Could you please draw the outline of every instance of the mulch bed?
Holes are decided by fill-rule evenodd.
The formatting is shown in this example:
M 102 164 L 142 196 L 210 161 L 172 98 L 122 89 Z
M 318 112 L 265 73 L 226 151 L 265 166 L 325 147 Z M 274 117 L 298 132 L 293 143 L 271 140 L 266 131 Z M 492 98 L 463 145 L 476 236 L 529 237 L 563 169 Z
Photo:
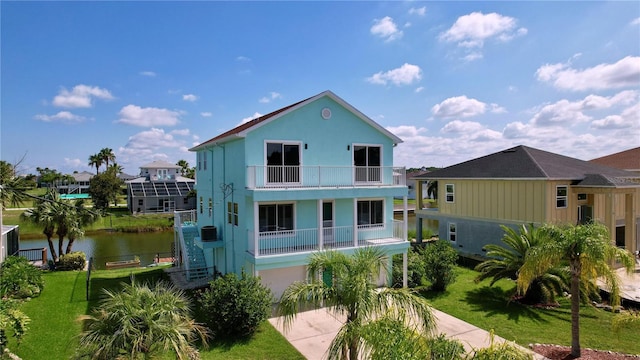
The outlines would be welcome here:
M 581 349 L 581 356 L 577 358 L 571 357 L 571 347 L 566 346 L 539 344 L 530 345 L 531 350 L 552 360 L 569 360 L 573 359 L 590 360 L 636 360 L 640 359 L 640 355 L 631 355 L 584 348 Z

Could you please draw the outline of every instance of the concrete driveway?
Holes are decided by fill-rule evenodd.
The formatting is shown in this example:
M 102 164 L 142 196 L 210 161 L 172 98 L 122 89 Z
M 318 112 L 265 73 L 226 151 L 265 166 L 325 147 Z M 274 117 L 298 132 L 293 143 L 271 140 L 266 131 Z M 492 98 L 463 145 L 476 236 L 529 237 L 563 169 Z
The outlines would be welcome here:
M 282 319 L 278 317 L 270 318 L 269 322 L 284 335 L 289 342 L 309 360 L 318 360 L 325 359 L 325 355 L 331 342 L 344 322 L 344 319 L 337 318 L 332 312 L 324 309 L 303 312 L 298 314 L 288 331 L 284 331 Z M 434 309 L 434 315 L 436 319 L 436 334 L 443 333 L 449 338 L 455 338 L 463 343 L 467 352 L 479 348 L 488 347 L 490 343 L 490 334 L 486 331 L 440 311 Z M 495 335 L 494 341 L 504 342 L 506 340 Z M 541 356 L 536 356 L 536 359 L 545 359 Z

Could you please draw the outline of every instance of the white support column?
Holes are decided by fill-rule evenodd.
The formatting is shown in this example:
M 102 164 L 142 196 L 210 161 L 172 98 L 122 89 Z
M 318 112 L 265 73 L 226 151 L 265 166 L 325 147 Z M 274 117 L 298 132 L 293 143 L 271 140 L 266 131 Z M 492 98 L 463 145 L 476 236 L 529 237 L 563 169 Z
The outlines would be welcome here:
M 323 235 L 324 231 L 323 230 L 323 200 L 318 198 L 317 203 L 317 221 L 318 227 L 317 231 L 318 245 L 320 250 L 323 250 L 324 246 Z
M 254 248 L 254 253 L 256 257 L 259 256 L 260 251 L 259 250 L 259 207 L 258 202 L 254 201 L 254 224 L 253 228 Z
M 358 247 L 358 222 L 357 215 L 358 217 L 357 210 L 357 205 L 358 199 L 354 197 L 353 202 L 353 237 L 354 247 Z
M 406 194 L 404 197 L 403 195 L 403 240 L 406 241 L 408 240 L 408 198 Z
M 408 256 L 407 251 L 406 249 L 404 253 L 403 251 L 403 287 L 406 288 L 408 287 Z

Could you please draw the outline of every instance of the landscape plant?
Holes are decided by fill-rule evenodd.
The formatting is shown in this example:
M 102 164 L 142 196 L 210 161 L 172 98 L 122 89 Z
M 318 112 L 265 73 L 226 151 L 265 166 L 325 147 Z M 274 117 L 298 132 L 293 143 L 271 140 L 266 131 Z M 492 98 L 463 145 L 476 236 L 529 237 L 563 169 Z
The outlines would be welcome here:
M 8 256 L 0 265 L 0 298 L 9 298 L 20 299 L 33 297 L 39 295 L 44 287 L 44 283 L 42 279 L 42 271 L 31 264 L 26 258 L 17 256 Z
M 105 297 L 91 314 L 78 317 L 84 324 L 84 330 L 80 336 L 78 349 L 75 358 L 80 359 L 113 359 L 122 358 L 135 359 L 142 358 L 146 359 L 156 355 L 171 353 L 178 359 L 200 359 L 195 343 L 199 341 L 206 346 L 208 338 L 206 328 L 195 322 L 191 315 L 190 301 L 183 292 L 170 285 L 160 282 L 152 286 L 147 284 L 138 284 L 134 281 L 130 284 L 122 284 L 122 291 L 104 290 Z
M 58 264 L 56 266 L 56 270 L 83 270 L 85 266 L 86 262 L 86 256 L 84 252 L 78 251 L 74 251 L 60 256 Z
M 328 352 L 328 359 L 357 359 L 367 352 L 375 352 L 375 347 L 379 342 L 366 342 L 362 335 L 362 331 L 382 317 L 386 317 L 395 325 L 402 324 L 412 332 L 431 334 L 435 325 L 431 308 L 425 300 L 407 289 L 379 288 L 377 281 L 381 274 L 391 274 L 387 267 L 388 257 L 379 248 L 357 248 L 351 256 L 335 251 L 323 251 L 315 252 L 310 256 L 307 268 L 307 282 L 295 282 L 284 291 L 277 308 L 277 313 L 282 316 L 284 328 L 286 332 L 298 313 L 310 306 L 317 309 L 323 307 L 339 316 L 345 316 L 345 322 L 331 343 Z
M 27 327 L 30 321 L 29 317 L 27 316 L 18 308 L 19 302 L 15 300 L 4 298 L 0 303 L 0 359 L 5 359 L 4 353 L 12 354 L 8 348 L 9 338 L 6 332 L 11 331 L 18 344 L 28 329 Z
M 451 246 L 447 240 L 442 239 L 428 244 L 421 250 L 421 256 L 423 261 L 425 272 L 425 277 L 431 284 L 431 290 L 436 291 L 444 291 L 448 285 L 455 281 L 456 276 L 455 269 L 458 257 L 457 251 Z
M 95 175 L 90 179 L 88 192 L 91 196 L 92 200 L 94 204 L 94 208 L 101 211 L 105 211 L 111 203 L 115 203 L 118 195 L 123 184 L 123 181 L 118 176 L 118 169 L 115 167 L 109 167 L 107 170 L 100 174 Z
M 419 253 L 412 248 L 409 248 L 407 255 L 407 287 L 412 288 L 422 286 L 424 275 L 425 277 L 425 265 Z M 398 288 L 403 286 L 403 254 L 397 254 L 393 256 L 392 273 L 393 288 L 394 287 Z
M 466 358 L 470 360 L 533 360 L 533 353 L 524 349 L 516 344 L 508 341 L 504 342 L 496 342 L 493 330 L 490 330 L 490 346 L 484 348 L 476 349 Z
M 541 229 L 543 236 L 543 241 L 537 246 L 529 250 L 520 271 L 517 282 L 518 288 L 522 293 L 526 292 L 532 280 L 543 274 L 553 267 L 565 262 L 569 263 L 571 278 L 570 292 L 571 296 L 571 355 L 578 358 L 581 354 L 580 339 L 580 295 L 581 283 L 593 283 L 598 277 L 603 280 L 608 288 L 611 304 L 615 307 L 619 302 L 619 281 L 615 272 L 610 265 L 618 261 L 629 273 L 634 269 L 634 261 L 631 253 L 612 244 L 607 227 L 598 223 L 590 223 L 582 225 L 544 225 Z
M 240 277 L 233 273 L 228 273 L 210 282 L 209 287 L 202 292 L 199 302 L 201 306 L 199 310 L 204 318 L 205 323 L 215 337 L 220 338 L 226 338 L 249 337 L 253 335 L 261 323 L 267 319 L 271 313 L 271 308 L 273 301 L 273 296 L 270 289 L 261 284 L 260 278 L 248 275 L 243 271 Z

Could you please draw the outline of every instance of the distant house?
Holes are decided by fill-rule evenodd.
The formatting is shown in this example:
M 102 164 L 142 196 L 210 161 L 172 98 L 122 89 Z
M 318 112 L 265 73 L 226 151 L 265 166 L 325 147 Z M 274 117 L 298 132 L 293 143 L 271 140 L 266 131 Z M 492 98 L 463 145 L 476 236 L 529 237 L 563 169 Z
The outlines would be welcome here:
M 602 165 L 625 170 L 636 173 L 638 175 L 640 175 L 640 147 L 631 149 L 609 155 L 590 160 L 590 162 Z
M 490 243 L 499 244 L 504 232 L 499 228 L 501 224 L 516 227 L 520 224 L 567 223 L 575 224 L 595 220 L 607 226 L 615 243 L 633 252 L 638 250 L 640 198 L 640 180 L 637 174 L 524 146 L 519 146 L 431 172 L 420 178 L 418 182 L 433 180 L 438 181 L 438 209 L 426 209 L 421 201 L 416 201 L 417 235 L 421 235 L 422 219 L 439 220 L 439 238 L 448 239 L 462 253 L 481 255 L 483 246 Z
M 408 192 L 407 198 L 412 200 L 416 199 L 416 195 L 417 191 L 416 188 L 418 185 L 416 178 L 424 177 L 430 171 L 424 170 L 411 171 L 411 172 L 407 171 L 406 175 Z M 422 186 L 421 192 L 423 199 L 428 197 L 427 191 L 428 185 L 426 182 L 421 182 L 419 186 Z
M 84 172 L 70 174 L 63 180 L 58 180 L 54 182 L 53 187 L 57 190 L 59 194 L 88 194 L 89 184 L 91 179 L 95 174 L 86 171 L 82 171 Z
M 0 265 L 6 257 L 14 254 L 18 252 L 19 248 L 19 227 L 16 225 L 2 225 L 1 231 L 0 244 Z
M 389 267 L 395 254 L 402 254 L 405 279 L 407 266 L 407 225 L 405 168 L 393 166 L 393 149 L 400 139 L 330 91 L 319 94 L 262 116 L 216 136 L 191 149 L 197 153 L 197 185 L 198 207 L 196 213 L 176 221 L 176 235 L 179 252 L 185 254 L 181 264 L 189 278 L 199 277 L 198 272 L 211 275 L 215 271 L 255 274 L 278 296 L 294 281 L 305 281 L 309 255 L 314 251 L 332 249 L 349 254 L 362 247 L 377 247 L 384 253 Z M 403 220 L 395 220 L 393 198 L 404 197 Z M 380 273 L 377 282 L 381 285 L 391 283 L 387 273 Z M 331 270 L 326 268 L 325 279 L 330 282 Z
M 128 209 L 133 213 L 147 213 L 170 212 L 177 210 L 187 210 L 195 208 L 195 196 L 189 193 L 194 189 L 195 180 L 180 176 L 180 166 L 164 161 L 154 161 L 140 167 L 141 172 L 138 178 L 126 181 L 127 187 L 127 197 Z

